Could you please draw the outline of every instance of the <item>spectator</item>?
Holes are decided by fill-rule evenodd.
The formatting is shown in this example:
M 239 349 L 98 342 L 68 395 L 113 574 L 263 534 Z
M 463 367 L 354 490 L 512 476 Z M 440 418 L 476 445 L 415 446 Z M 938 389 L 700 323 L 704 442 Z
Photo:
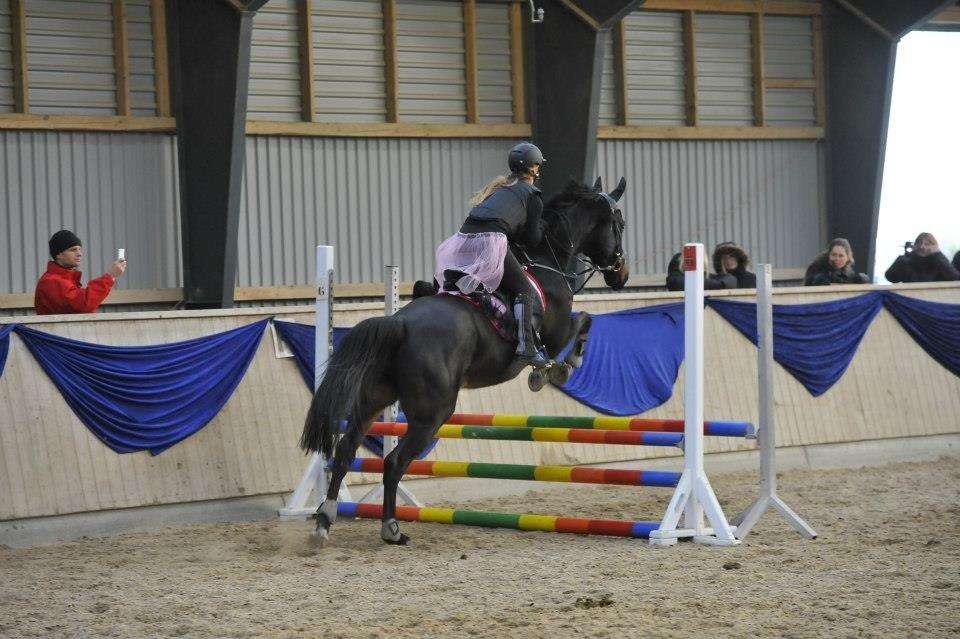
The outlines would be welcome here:
M 959 272 L 960 272 L 960 250 L 958 250 L 955 254 L 953 258 L 952 263 L 953 267 Z
M 858 273 L 853 269 L 854 261 L 852 249 L 848 241 L 844 238 L 836 238 L 830 242 L 826 250 L 817 256 L 807 269 L 804 282 L 804 286 L 816 286 L 836 284 L 870 284 L 870 279 L 865 273 Z
M 681 269 L 681 263 L 682 257 L 681 253 L 676 253 L 672 258 L 668 265 L 668 272 L 666 280 L 666 286 L 668 291 L 683 291 L 685 287 L 685 280 L 684 273 Z M 731 289 L 737 288 L 737 281 L 735 276 L 729 273 L 719 275 L 706 275 L 704 279 L 704 286 L 705 290 Z M 706 270 L 706 263 L 703 268 Z
M 82 244 L 80 239 L 69 230 L 60 230 L 49 239 L 49 250 L 52 260 L 48 263 L 46 271 L 38 281 L 35 293 L 35 310 L 38 315 L 80 313 L 91 313 L 95 311 L 110 292 L 117 278 L 122 275 L 126 267 L 126 260 L 119 259 L 113 263 L 108 272 L 90 281 L 87 287 L 81 287 L 81 272 L 77 270 L 82 260 Z
M 954 281 L 960 279 L 960 273 L 940 250 L 936 238 L 930 233 L 924 232 L 919 234 L 913 244 L 907 244 L 905 254 L 898 257 L 886 271 L 885 276 L 887 280 L 894 283 L 905 282 L 921 282 Z
M 749 256 L 743 249 L 732 242 L 724 242 L 717 245 L 713 253 L 712 260 L 715 272 L 710 278 L 721 279 L 728 275 L 732 275 L 736 280 L 736 288 L 756 288 L 756 274 L 748 270 L 750 262 Z

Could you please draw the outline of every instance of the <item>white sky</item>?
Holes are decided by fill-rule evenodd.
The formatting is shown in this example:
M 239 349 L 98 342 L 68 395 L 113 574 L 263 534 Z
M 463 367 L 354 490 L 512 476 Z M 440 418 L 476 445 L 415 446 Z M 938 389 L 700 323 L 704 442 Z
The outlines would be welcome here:
M 924 231 L 933 233 L 949 260 L 960 247 L 960 33 L 915 31 L 905 36 L 898 44 L 878 227 L 875 274 L 884 283 L 883 274 L 895 257 L 903 252 L 903 244 Z

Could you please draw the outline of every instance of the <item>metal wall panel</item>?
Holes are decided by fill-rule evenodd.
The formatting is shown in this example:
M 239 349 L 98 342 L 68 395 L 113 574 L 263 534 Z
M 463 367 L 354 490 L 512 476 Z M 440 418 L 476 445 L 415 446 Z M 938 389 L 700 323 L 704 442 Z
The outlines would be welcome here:
M 247 118 L 251 120 L 298 121 L 302 119 L 300 78 L 298 15 L 297 0 L 272 0 L 256 12 L 253 22 L 248 95 Z
M 720 241 L 734 241 L 746 249 L 754 264 L 768 262 L 779 268 L 805 267 L 821 249 L 826 237 L 821 218 L 820 149 L 817 141 L 743 140 L 717 141 L 649 140 L 601 140 L 598 149 L 598 172 L 611 186 L 622 174 L 628 180 L 623 209 L 627 224 L 625 242 L 632 273 L 665 273 L 668 260 L 685 242 L 703 241 L 709 250 Z
M 628 125 L 669 125 L 680 126 L 686 124 L 685 107 L 684 54 L 683 39 L 682 14 L 678 12 L 650 12 L 641 10 L 633 12 L 625 18 L 625 61 L 628 91 Z
M 386 101 L 383 12 L 381 0 L 313 0 L 311 5 L 313 24 L 312 44 L 314 59 L 314 89 L 316 96 L 316 119 L 323 122 L 384 122 L 386 118 Z
M 151 7 L 151 0 L 126 0 L 128 43 L 128 55 L 131 108 L 131 114 L 135 116 L 157 116 L 156 94 Z
M 763 39 L 764 73 L 767 78 L 814 78 L 813 36 L 812 19 L 806 16 L 763 16 Z
M 117 110 L 113 31 L 112 2 L 108 0 L 86 0 L 79 2 L 56 0 L 30 0 L 26 6 L 26 39 L 31 113 L 115 115 Z
M 467 212 L 467 200 L 485 181 L 506 171 L 506 153 L 517 140 L 487 139 L 425 139 L 248 137 L 239 234 L 238 286 L 312 284 L 314 277 L 314 246 L 319 243 L 335 245 L 337 282 L 381 282 L 384 264 L 397 264 L 403 281 L 432 277 L 436 245 L 459 228 Z
M 476 8 L 476 26 L 479 115 L 480 121 L 484 123 L 512 123 L 512 107 L 513 103 L 512 88 L 509 5 L 501 4 L 477 3 Z
M 764 73 L 767 78 L 814 79 L 814 65 L 812 19 L 804 16 L 765 16 L 763 20 L 764 38 Z M 811 126 L 815 124 L 815 89 L 794 88 L 790 89 L 766 89 L 765 94 L 766 121 L 769 126 Z
M 9 2 L 0 2 L 0 113 L 9 113 L 14 111 L 15 107 L 13 61 L 12 22 Z
M 466 121 L 466 84 L 463 6 L 460 2 L 455 3 L 442 0 L 397 0 L 397 46 L 399 97 L 399 116 L 401 121 L 415 122 L 462 123 Z
M 122 289 L 181 287 L 179 220 L 175 137 L 155 134 L 24 131 L 0 131 L 0 229 L 0 293 L 32 293 L 37 280 L 46 267 L 49 235 L 62 228 L 70 228 L 82 239 L 85 251 L 83 270 L 86 276 L 101 274 L 113 259 L 117 248 L 125 248 L 130 267 L 117 285 Z
M 703 125 L 752 125 L 754 121 L 753 106 L 753 78 L 751 17 L 746 15 L 697 13 L 695 20 L 695 39 L 699 122 Z
M 617 125 L 617 100 L 618 84 L 616 76 L 616 71 L 614 51 L 614 38 L 611 32 L 607 32 L 602 36 L 603 50 L 603 60 L 599 106 L 598 125 Z

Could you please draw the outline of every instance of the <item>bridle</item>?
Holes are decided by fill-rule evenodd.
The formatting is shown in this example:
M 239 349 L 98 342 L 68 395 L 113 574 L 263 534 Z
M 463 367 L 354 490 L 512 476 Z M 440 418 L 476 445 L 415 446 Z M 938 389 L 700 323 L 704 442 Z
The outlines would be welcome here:
M 613 264 L 608 266 L 600 266 L 588 257 L 580 253 L 573 254 L 574 248 L 569 228 L 569 221 L 563 212 L 556 210 L 551 211 L 559 220 L 566 236 L 566 242 L 560 241 L 549 233 L 545 233 L 544 239 L 552 257 L 556 267 L 540 263 L 534 260 L 522 249 L 525 264 L 529 267 L 534 267 L 558 274 L 562 276 L 571 294 L 576 295 L 583 289 L 596 273 L 620 272 L 626 263 L 622 248 L 622 235 L 625 224 L 622 213 L 615 200 L 607 194 L 601 192 L 596 194 L 595 200 L 605 200 L 609 207 L 613 225 L 616 249 Z M 579 265 L 587 267 L 582 270 L 575 270 L 569 273 L 564 270 L 554 245 L 565 246 Z M 576 282 L 586 273 L 590 273 L 575 290 L 572 284 Z

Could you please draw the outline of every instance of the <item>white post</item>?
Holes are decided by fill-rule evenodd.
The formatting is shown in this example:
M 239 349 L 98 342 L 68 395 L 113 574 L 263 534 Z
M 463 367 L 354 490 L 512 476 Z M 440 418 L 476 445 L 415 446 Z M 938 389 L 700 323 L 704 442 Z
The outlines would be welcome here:
M 333 246 L 319 245 L 316 248 L 316 302 L 314 372 L 314 392 L 318 388 L 325 372 L 328 360 L 332 352 L 333 321 L 332 304 L 333 297 L 334 251 Z M 312 491 L 316 493 L 318 503 L 325 498 L 328 486 L 325 457 L 320 453 L 315 453 L 311 458 L 307 468 L 285 508 L 279 510 L 280 517 L 301 517 L 313 514 L 317 507 L 306 506 Z M 351 501 L 350 496 L 344 485 L 340 490 L 342 500 Z
M 387 265 L 385 269 L 385 295 L 384 300 L 385 316 L 391 316 L 399 310 L 399 266 Z M 422 507 L 423 505 L 404 485 L 401 480 L 397 487 L 397 493 L 407 504 Z M 382 481 L 360 498 L 359 503 L 370 502 L 381 498 L 383 491 Z M 398 444 L 398 436 L 383 436 L 383 455 L 384 459 Z M 384 411 L 383 420 L 389 422 L 396 421 L 399 406 L 395 403 L 387 407 Z
M 716 545 L 735 545 L 740 542 L 735 538 L 704 471 L 703 456 L 703 368 L 704 364 L 703 337 L 704 248 L 702 244 L 686 244 L 683 249 L 683 269 L 685 273 L 684 320 L 684 463 L 684 469 L 659 529 L 650 533 L 650 543 L 654 545 L 674 545 L 678 538 L 692 537 L 695 542 Z M 684 529 L 676 528 L 682 514 L 684 519 Z M 712 527 L 704 526 L 705 513 Z
M 745 538 L 767 508 L 772 504 L 800 534 L 813 540 L 818 534 L 777 495 L 775 428 L 773 371 L 774 367 L 773 337 L 772 273 L 770 264 L 761 264 L 758 276 L 757 305 L 759 412 L 759 424 L 758 437 L 760 449 L 760 466 L 761 484 L 760 497 L 734 519 L 737 524 L 736 535 L 739 539 Z

